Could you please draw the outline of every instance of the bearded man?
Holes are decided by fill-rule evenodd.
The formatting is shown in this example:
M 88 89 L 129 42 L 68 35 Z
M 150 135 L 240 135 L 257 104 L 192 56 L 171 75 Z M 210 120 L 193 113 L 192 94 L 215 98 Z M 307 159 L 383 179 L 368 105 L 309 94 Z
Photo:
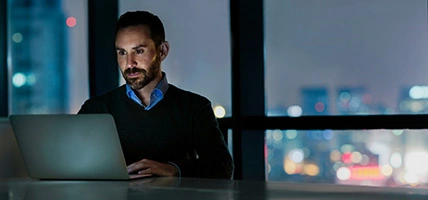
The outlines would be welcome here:
M 222 133 L 219 129 L 217 120 L 213 112 L 211 102 L 203 96 L 179 88 L 167 82 L 166 73 L 162 71 L 161 63 L 167 56 L 171 46 L 165 39 L 165 33 L 163 24 L 157 16 L 147 11 L 131 11 L 120 16 L 116 25 L 116 38 L 115 42 L 118 66 L 127 83 L 102 95 L 90 98 L 84 102 L 78 114 L 105 113 L 111 114 L 115 121 L 126 162 L 129 174 L 146 174 L 158 176 L 173 176 L 232 179 L 233 163 Z M 97 141 L 93 141 L 95 146 Z

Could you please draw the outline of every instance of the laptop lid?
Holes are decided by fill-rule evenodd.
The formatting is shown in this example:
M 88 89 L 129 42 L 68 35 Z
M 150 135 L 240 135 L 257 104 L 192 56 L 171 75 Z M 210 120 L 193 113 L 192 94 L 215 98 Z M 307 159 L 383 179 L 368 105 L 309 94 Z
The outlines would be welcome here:
M 72 179 L 84 180 L 91 179 L 122 180 L 131 179 L 127 171 L 125 161 L 113 117 L 109 114 L 55 114 L 47 115 L 12 115 L 9 117 L 17 142 L 19 148 L 30 177 L 36 179 Z M 133 175 L 133 178 L 137 178 L 142 177 Z
M 25 167 L 24 162 L 22 158 L 11 126 L 8 117 L 0 117 L 0 176 L 0 180 L 19 177 L 28 177 L 27 171 Z

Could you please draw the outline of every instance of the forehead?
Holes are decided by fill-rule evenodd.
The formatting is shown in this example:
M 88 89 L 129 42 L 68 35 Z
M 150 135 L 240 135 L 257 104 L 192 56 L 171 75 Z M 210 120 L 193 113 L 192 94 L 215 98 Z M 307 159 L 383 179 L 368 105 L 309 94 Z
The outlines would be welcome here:
M 144 25 L 139 25 L 135 26 L 131 26 L 119 29 L 116 35 L 116 40 L 115 42 L 117 47 L 119 44 L 134 43 L 140 43 L 153 42 L 150 36 L 150 31 L 148 27 Z

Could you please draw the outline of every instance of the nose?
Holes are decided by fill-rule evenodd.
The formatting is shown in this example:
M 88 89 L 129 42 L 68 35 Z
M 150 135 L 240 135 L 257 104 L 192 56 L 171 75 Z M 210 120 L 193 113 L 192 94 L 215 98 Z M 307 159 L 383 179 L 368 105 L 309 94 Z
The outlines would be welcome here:
M 126 64 L 127 68 L 133 68 L 137 66 L 137 63 L 134 57 L 134 55 L 130 54 L 129 53 L 127 57 Z

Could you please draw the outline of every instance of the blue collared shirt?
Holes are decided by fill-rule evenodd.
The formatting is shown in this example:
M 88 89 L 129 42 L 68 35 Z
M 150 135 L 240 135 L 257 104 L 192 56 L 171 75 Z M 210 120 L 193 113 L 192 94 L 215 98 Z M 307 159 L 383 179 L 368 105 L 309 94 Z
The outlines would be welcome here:
M 145 110 L 149 110 L 152 108 L 159 102 L 163 99 L 164 95 L 168 89 L 169 85 L 167 80 L 166 75 L 163 71 L 162 74 L 163 78 L 161 80 L 151 93 L 150 96 L 150 101 L 148 105 L 146 107 L 127 83 L 126 85 L 126 93 L 128 97 L 138 104 L 142 106 Z

